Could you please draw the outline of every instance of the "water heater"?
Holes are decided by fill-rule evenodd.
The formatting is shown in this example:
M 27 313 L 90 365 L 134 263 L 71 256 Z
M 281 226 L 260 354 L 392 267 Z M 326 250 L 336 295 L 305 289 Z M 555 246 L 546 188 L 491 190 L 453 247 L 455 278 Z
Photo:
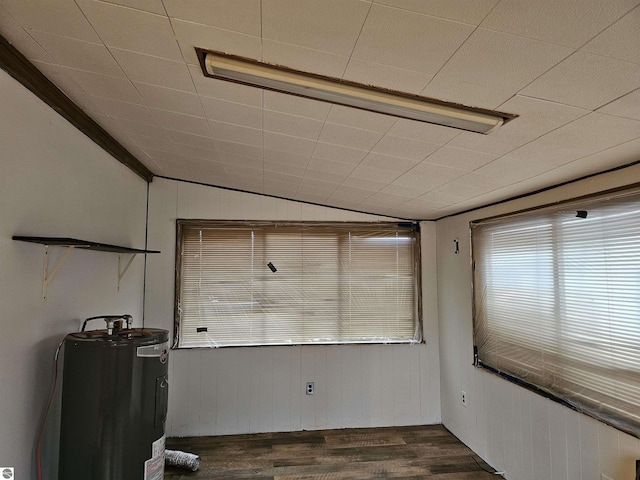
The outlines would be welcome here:
M 168 398 L 168 331 L 158 329 L 130 329 L 131 316 L 103 316 L 107 322 L 106 330 L 83 331 L 66 335 L 64 342 L 64 356 L 59 464 L 59 480 L 163 480 L 165 428 Z

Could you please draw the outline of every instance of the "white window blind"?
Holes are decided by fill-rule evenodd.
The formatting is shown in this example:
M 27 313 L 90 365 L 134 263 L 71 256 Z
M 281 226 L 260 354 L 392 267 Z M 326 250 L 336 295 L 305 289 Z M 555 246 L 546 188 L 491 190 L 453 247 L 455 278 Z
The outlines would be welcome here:
M 417 227 L 412 224 L 362 223 L 324 223 L 220 222 L 183 220 L 178 222 L 177 295 L 176 322 L 179 348 L 297 344 L 355 343 L 403 343 L 420 341 L 419 314 L 419 247 Z
M 640 191 L 634 190 L 597 197 L 502 218 L 472 223 L 474 271 L 474 338 L 479 364 L 538 389 L 550 396 L 636 436 L 640 436 Z

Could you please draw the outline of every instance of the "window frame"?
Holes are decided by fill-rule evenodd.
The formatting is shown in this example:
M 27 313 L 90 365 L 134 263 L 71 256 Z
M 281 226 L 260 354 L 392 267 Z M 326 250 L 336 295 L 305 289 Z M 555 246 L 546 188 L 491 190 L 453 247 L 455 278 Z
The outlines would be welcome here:
M 289 345 L 369 345 L 392 344 L 419 344 L 425 342 L 423 334 L 421 244 L 420 226 L 418 222 L 391 222 L 327 221 L 270 221 L 228 220 L 176 219 L 176 229 L 174 321 L 174 340 L 171 349 L 226 348 L 263 347 Z M 180 345 L 181 300 L 182 296 L 181 288 L 183 232 L 187 228 L 195 228 L 219 227 L 227 225 L 231 227 L 249 228 L 272 227 L 309 226 L 316 227 L 321 226 L 336 227 L 335 236 L 336 240 L 345 233 L 340 230 L 354 225 L 359 228 L 370 226 L 374 229 L 382 225 L 393 226 L 404 229 L 411 233 L 412 238 L 413 282 L 412 288 L 413 298 L 413 324 L 414 334 L 413 338 L 399 341 L 371 336 L 372 341 L 334 341 L 248 344 L 236 345 Z

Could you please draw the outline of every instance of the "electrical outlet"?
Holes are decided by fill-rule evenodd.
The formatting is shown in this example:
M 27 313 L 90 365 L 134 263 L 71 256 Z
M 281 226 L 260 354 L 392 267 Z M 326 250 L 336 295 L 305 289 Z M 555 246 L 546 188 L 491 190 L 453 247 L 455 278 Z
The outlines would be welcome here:
M 461 391 L 461 401 L 463 406 L 466 407 L 467 405 L 467 395 L 465 391 Z
M 306 385 L 306 395 L 314 395 L 314 382 L 307 382 Z

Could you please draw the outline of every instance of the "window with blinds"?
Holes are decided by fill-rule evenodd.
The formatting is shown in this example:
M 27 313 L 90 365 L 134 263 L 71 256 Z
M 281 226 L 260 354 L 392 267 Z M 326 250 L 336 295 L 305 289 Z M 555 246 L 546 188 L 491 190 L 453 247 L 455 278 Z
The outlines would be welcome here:
M 601 420 L 640 438 L 640 189 L 608 194 L 505 217 L 476 222 L 471 224 L 474 268 L 474 339 L 479 364 Z
M 176 330 L 178 348 L 300 344 L 367 343 L 413 343 L 421 341 L 419 314 L 420 293 L 419 234 L 416 224 L 378 223 L 322 223 L 226 222 L 179 220 L 176 278 Z

